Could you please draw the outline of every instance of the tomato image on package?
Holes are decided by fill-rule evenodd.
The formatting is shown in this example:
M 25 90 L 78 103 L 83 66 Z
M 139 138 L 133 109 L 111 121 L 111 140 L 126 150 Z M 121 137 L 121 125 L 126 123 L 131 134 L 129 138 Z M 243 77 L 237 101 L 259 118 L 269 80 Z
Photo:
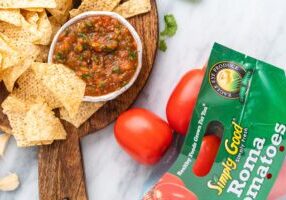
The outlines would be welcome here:
M 198 199 L 202 200 L 231 199 L 259 200 L 266 199 L 274 200 L 285 195 L 286 191 L 280 188 L 286 185 L 285 157 L 286 135 L 286 80 L 285 71 L 279 68 L 215 43 L 211 53 L 205 75 L 183 147 L 177 160 L 169 170 L 147 195 L 154 194 L 153 200 L 167 199 L 174 200 L 189 200 Z M 201 158 L 200 148 L 208 145 L 203 142 L 210 133 L 220 138 L 220 145 L 209 145 L 213 150 L 218 152 L 214 156 L 214 163 L 210 165 L 210 169 L 202 173 L 198 173 L 199 165 L 204 169 L 204 163 Z M 165 199 L 172 191 L 176 191 L 175 197 Z M 174 178 L 165 178 L 170 176 Z

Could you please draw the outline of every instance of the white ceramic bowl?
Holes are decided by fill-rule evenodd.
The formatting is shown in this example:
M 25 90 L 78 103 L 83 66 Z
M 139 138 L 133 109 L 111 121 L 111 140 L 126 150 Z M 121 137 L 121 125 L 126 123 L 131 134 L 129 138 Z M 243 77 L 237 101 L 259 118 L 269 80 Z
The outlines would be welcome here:
M 71 19 L 62 26 L 56 34 L 52 42 L 48 57 L 48 63 L 52 63 L 54 51 L 55 46 L 57 42 L 59 36 L 66 28 L 82 19 L 92 16 L 109 16 L 114 18 L 120 21 L 124 26 L 128 28 L 133 37 L 137 44 L 138 58 L 138 65 L 136 71 L 134 75 L 131 79 L 128 84 L 127 84 L 121 88 L 120 89 L 108 94 L 100 96 L 85 96 L 83 100 L 85 101 L 92 102 L 99 102 L 106 101 L 114 99 L 123 93 L 131 87 L 137 78 L 141 70 L 142 66 L 142 43 L 140 38 L 138 34 L 132 25 L 124 18 L 118 14 L 113 12 L 101 11 L 88 11 L 90 12 L 85 12 Z

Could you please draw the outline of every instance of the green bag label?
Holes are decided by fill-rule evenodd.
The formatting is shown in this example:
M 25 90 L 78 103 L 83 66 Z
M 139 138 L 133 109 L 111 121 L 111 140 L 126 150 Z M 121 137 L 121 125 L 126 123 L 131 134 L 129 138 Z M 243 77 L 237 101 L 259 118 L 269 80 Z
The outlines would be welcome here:
M 242 199 L 249 200 L 256 199 L 260 200 L 267 199 L 285 159 L 286 133 L 286 84 L 285 71 L 271 65 L 215 43 L 211 53 L 205 75 L 183 148 L 177 160 L 168 172 L 146 196 L 155 198 L 168 196 L 173 190 L 184 199 L 201 199 L 205 200 L 228 199 Z M 214 163 L 210 171 L 206 176 L 200 177 L 194 174 L 193 168 L 199 153 L 203 137 L 211 132 L 220 135 L 221 141 Z M 168 189 L 160 189 L 164 187 Z

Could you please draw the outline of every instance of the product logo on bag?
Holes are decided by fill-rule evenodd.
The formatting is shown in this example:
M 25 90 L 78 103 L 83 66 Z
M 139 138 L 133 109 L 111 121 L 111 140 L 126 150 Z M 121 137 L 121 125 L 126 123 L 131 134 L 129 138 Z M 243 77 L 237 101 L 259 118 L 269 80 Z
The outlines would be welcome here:
M 209 81 L 212 87 L 218 94 L 227 98 L 234 99 L 239 98 L 239 93 L 241 85 L 242 78 L 243 78 L 246 72 L 244 68 L 238 64 L 226 61 L 215 64 L 216 65 L 212 66 L 209 74 Z

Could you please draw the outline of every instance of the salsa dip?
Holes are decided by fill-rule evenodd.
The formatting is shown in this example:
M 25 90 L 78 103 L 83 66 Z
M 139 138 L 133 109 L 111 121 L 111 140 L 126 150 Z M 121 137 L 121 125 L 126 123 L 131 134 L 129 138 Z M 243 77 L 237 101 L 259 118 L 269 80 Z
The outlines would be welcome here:
M 84 101 L 97 102 L 110 100 L 115 98 L 127 90 L 134 83 L 140 72 L 142 64 L 142 44 L 140 38 L 135 30 L 130 23 L 121 16 L 113 12 L 97 11 L 90 11 L 79 15 L 72 19 L 62 26 L 55 36 L 51 45 L 48 60 L 49 63 L 58 63 L 63 64 L 74 70 L 79 77 L 86 82 L 86 88 Z

